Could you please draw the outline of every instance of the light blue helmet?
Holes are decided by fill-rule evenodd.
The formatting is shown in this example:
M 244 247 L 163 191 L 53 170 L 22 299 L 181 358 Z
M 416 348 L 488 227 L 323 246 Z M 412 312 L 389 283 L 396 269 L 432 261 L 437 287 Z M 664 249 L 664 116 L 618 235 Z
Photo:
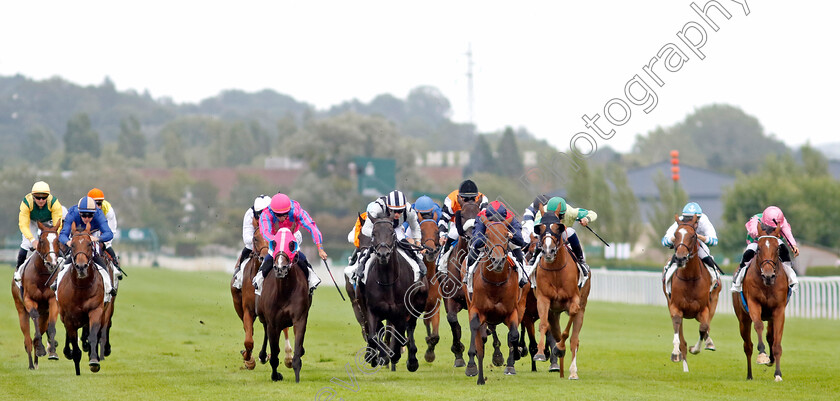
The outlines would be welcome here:
M 435 208 L 436 204 L 430 197 L 423 195 L 417 199 L 414 205 L 414 209 L 422 213 L 431 211 Z
M 699 215 L 703 213 L 701 208 L 699 204 L 695 202 L 691 202 L 687 204 L 686 204 L 682 211 L 682 214 L 687 216 L 692 215 Z

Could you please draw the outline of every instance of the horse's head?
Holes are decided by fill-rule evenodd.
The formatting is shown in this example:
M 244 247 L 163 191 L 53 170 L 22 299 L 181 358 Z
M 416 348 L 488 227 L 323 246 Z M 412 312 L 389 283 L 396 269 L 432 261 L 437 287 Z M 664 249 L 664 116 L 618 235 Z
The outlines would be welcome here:
M 480 210 L 480 207 L 476 199 L 469 201 L 462 201 L 461 218 L 463 234 L 466 239 L 470 239 L 472 236 L 474 224 Z
M 47 226 L 38 221 L 38 227 L 40 231 L 37 248 L 36 251 L 46 266 L 50 271 L 54 270 L 58 264 L 58 254 L 60 250 L 60 245 L 58 231 L 58 227 Z
M 562 223 L 556 224 L 540 224 L 535 226 L 534 229 L 535 233 L 540 236 L 540 247 L 542 248 L 545 261 L 552 264 L 558 255 L 558 251 L 562 245 L 562 234 L 565 230 L 565 227 Z
M 486 239 L 485 242 L 486 254 L 489 261 L 488 267 L 490 271 L 498 272 L 502 271 L 507 261 L 507 257 L 509 241 L 507 224 L 503 221 L 490 221 L 483 215 L 481 218 L 486 227 L 485 235 Z
M 252 223 L 255 229 L 252 239 L 252 248 L 259 261 L 261 265 L 265 257 L 268 253 L 269 243 L 263 236 L 259 228 L 258 218 L 255 217 Z
M 673 240 L 674 246 L 674 260 L 680 268 L 685 267 L 688 260 L 697 255 L 698 245 L 698 238 L 696 232 L 698 221 L 698 216 L 685 216 L 675 215 L 675 221 L 679 224 L 674 234 Z
M 287 228 L 280 228 L 274 238 L 277 248 L 275 249 L 274 262 L 274 267 L 277 277 L 282 279 L 288 275 L 298 250 L 298 245 L 292 232 Z
M 781 241 L 779 237 L 781 226 L 772 227 L 761 224 L 758 230 L 760 236 L 757 241 L 758 248 L 756 261 L 757 260 L 759 264 L 760 274 L 765 285 L 770 286 L 775 285 L 776 273 L 781 262 L 779 257 L 781 245 Z
M 72 236 L 70 244 L 71 260 L 79 279 L 83 279 L 87 277 L 89 268 L 93 265 L 93 257 L 94 253 L 93 242 L 90 232 L 90 225 L 86 224 L 84 229 L 77 229 L 74 221 L 71 227 Z
M 390 217 L 387 216 L 373 219 L 373 230 L 371 238 L 371 246 L 372 244 L 374 254 L 381 265 L 387 263 L 396 245 L 396 237 L 394 225 L 394 220 Z
M 426 261 L 431 262 L 435 260 L 437 254 L 440 249 L 439 242 L 439 232 L 436 213 L 437 212 L 432 211 L 428 212 L 418 212 L 418 216 L 420 219 L 421 243 L 424 249 L 424 257 Z

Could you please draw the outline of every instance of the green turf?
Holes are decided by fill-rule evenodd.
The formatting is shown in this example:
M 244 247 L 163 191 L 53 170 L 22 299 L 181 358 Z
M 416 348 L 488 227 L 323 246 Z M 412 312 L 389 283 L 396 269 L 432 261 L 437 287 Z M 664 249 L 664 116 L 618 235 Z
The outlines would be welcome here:
M 746 382 L 745 359 L 734 316 L 721 314 L 714 319 L 711 332 L 719 350 L 688 357 L 691 373 L 683 373 L 681 365 L 669 362 L 672 336 L 670 319 L 664 307 L 622 305 L 592 302 L 587 309 L 578 364 L 581 380 L 571 381 L 546 372 L 547 363 L 538 364 L 539 372 L 529 372 L 530 363 L 522 360 L 516 364 L 517 376 L 504 376 L 501 368 L 486 368 L 487 385 L 475 386 L 475 378 L 465 377 L 463 368 L 454 369 L 449 328 L 443 319 L 437 360 L 430 365 L 421 359 L 426 343 L 419 344 L 421 365 L 417 373 L 408 373 L 403 358 L 396 373 L 384 370 L 363 374 L 355 366 L 354 353 L 364 345 L 349 305 L 341 301 L 329 282 L 317 290 L 307 333 L 301 383 L 295 385 L 293 372 L 281 366 L 283 382 L 271 382 L 269 365 L 258 365 L 255 371 L 240 370 L 243 333 L 232 306 L 228 288 L 229 276 L 223 273 L 188 273 L 161 269 L 129 268 L 130 277 L 122 282 L 112 334 L 113 355 L 102 362 L 102 370 L 95 374 L 86 369 L 87 355 L 83 356 L 82 376 L 75 377 L 71 360 L 41 361 L 40 370 L 29 371 L 17 319 L 8 286 L 0 304 L 0 400 L 58 399 L 105 400 L 129 399 L 142 400 L 315 399 L 320 389 L 332 388 L 338 397 L 348 400 L 417 399 L 508 400 L 562 398 L 567 399 L 792 399 L 837 399 L 840 392 L 840 365 L 835 360 L 840 350 L 840 321 L 788 319 L 783 342 L 783 382 L 773 382 L 773 369 L 754 365 L 755 380 Z M 355 391 L 342 387 L 338 379 L 348 382 L 347 365 L 356 377 Z M 696 341 L 697 322 L 687 323 L 689 343 Z M 59 323 L 59 345 L 64 346 L 64 329 Z M 262 342 L 261 326 L 256 339 Z M 416 336 L 422 343 L 424 331 Z

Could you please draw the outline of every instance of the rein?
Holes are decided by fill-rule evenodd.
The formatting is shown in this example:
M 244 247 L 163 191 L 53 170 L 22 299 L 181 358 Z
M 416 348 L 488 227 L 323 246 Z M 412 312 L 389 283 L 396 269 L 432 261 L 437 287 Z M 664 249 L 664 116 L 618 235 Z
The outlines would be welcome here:
M 484 275 L 484 268 L 482 268 L 480 274 L 480 276 L 484 282 L 493 285 L 497 287 L 500 287 L 504 285 L 509 281 L 511 276 L 514 269 L 513 268 L 509 268 L 508 274 L 504 281 L 498 282 L 496 282 L 488 280 Z M 507 255 L 504 256 L 507 258 Z

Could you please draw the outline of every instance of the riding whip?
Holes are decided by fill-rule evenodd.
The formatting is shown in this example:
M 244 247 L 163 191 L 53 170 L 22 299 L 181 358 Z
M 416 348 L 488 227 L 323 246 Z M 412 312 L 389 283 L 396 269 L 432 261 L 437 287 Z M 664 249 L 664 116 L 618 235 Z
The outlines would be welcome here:
M 608 247 L 611 245 L 608 243 L 601 237 L 596 233 L 587 225 L 583 227 L 585 227 L 600 240 Z M 579 219 L 578 221 L 580 221 Z
M 331 272 L 327 262 L 326 259 L 322 259 L 329 274 L 333 282 L 343 301 L 346 301 L 340 289 Z

